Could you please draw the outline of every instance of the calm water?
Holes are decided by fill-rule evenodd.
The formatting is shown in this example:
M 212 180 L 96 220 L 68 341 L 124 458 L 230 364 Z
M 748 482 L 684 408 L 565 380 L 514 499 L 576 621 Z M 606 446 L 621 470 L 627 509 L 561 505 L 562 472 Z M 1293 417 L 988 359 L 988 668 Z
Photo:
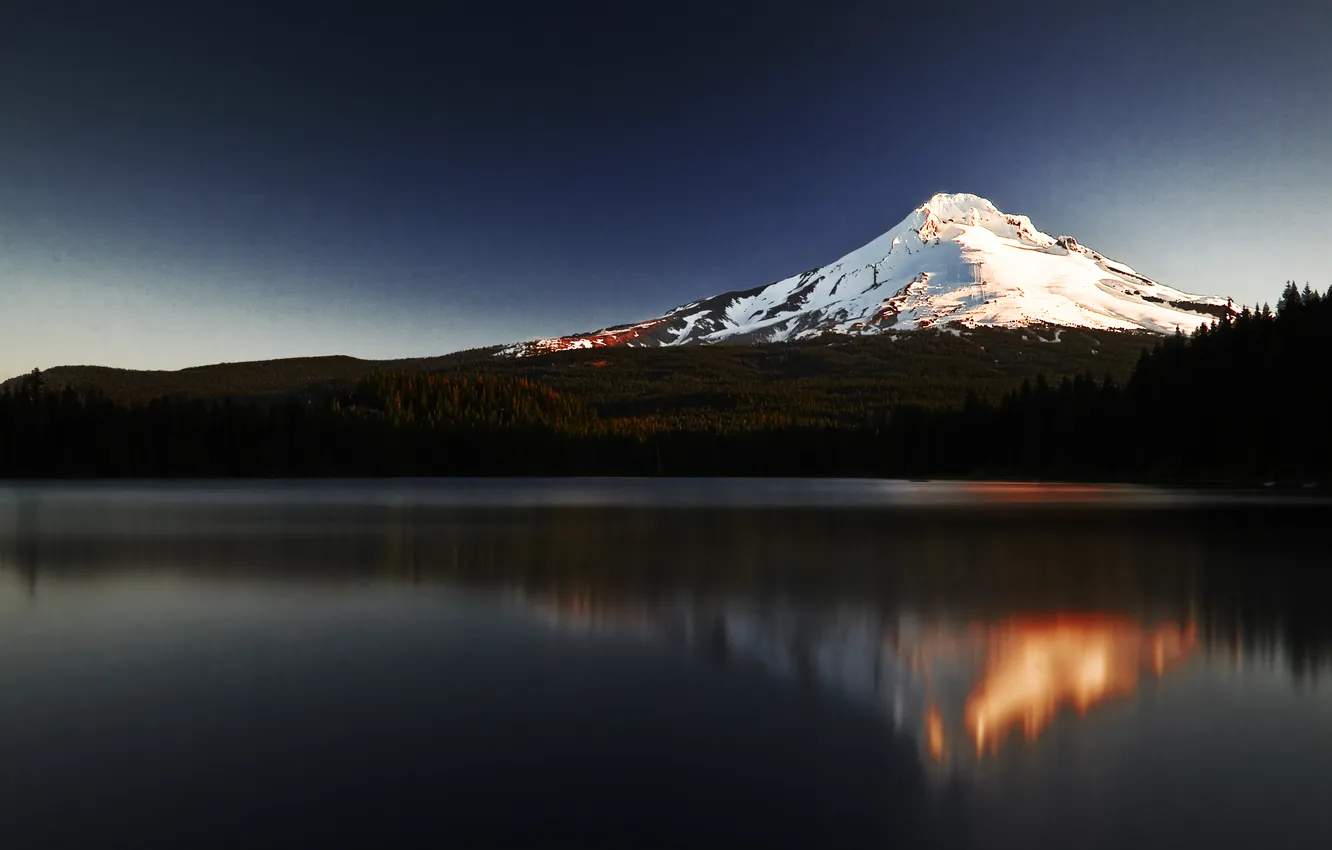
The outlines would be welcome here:
M 705 846 L 704 841 L 796 847 L 1332 847 L 1332 586 L 1326 538 L 1332 515 L 1327 503 L 1124 489 L 864 482 L 545 482 L 0 487 L 0 847 L 384 847 L 500 845 Z

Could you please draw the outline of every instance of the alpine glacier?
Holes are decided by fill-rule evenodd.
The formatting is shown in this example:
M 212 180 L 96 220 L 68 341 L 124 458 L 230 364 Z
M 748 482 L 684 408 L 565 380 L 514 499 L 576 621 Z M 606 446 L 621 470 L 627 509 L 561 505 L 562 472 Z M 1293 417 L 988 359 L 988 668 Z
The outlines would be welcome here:
M 788 341 L 829 333 L 866 334 L 934 327 L 1023 326 L 1037 324 L 1164 333 L 1189 332 L 1233 309 L 1229 299 L 1190 295 L 1148 279 L 1130 268 L 1082 245 L 1071 236 L 1053 237 L 1036 229 L 1027 216 L 1003 213 L 988 200 L 972 194 L 937 194 L 885 234 L 832 263 L 771 284 L 691 302 L 652 319 L 588 333 L 522 343 L 503 349 L 502 354 L 521 355 L 616 345 L 667 346 L 697 343 Z

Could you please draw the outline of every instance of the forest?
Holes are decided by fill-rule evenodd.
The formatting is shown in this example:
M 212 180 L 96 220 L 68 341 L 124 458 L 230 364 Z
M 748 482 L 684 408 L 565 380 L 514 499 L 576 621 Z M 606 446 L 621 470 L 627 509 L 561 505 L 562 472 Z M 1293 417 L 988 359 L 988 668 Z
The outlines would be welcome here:
M 496 358 L 490 350 L 384 365 L 338 357 L 214 368 L 192 388 L 176 373 L 111 373 L 115 381 L 99 384 L 92 366 L 23 376 L 0 391 L 0 478 L 552 475 L 995 477 L 1052 480 L 1144 481 L 1231 485 L 1326 485 L 1332 481 L 1332 296 L 1290 283 L 1273 309 L 1247 308 L 1187 337 L 1148 338 L 1049 328 L 906 334 L 890 339 L 842 338 L 787 345 L 589 351 L 518 359 Z

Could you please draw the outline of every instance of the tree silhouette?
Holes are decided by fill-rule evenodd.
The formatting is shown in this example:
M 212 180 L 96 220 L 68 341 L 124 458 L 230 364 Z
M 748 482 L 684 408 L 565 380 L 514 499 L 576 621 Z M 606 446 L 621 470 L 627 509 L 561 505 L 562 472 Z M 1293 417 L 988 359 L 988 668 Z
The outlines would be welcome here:
M 39 404 L 46 392 L 47 386 L 47 381 L 40 369 L 34 368 L 31 372 L 23 376 L 20 382 L 19 391 L 20 397 L 29 404 Z

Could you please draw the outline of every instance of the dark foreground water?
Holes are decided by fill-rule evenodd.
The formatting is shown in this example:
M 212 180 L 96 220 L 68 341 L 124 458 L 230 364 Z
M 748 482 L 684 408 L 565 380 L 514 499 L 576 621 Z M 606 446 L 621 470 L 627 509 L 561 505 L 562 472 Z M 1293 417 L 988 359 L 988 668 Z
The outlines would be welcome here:
M 607 846 L 964 847 L 1332 847 L 1332 510 L 1319 502 L 1117 489 L 856 482 L 550 482 L 0 487 L 0 848 L 65 848 Z

